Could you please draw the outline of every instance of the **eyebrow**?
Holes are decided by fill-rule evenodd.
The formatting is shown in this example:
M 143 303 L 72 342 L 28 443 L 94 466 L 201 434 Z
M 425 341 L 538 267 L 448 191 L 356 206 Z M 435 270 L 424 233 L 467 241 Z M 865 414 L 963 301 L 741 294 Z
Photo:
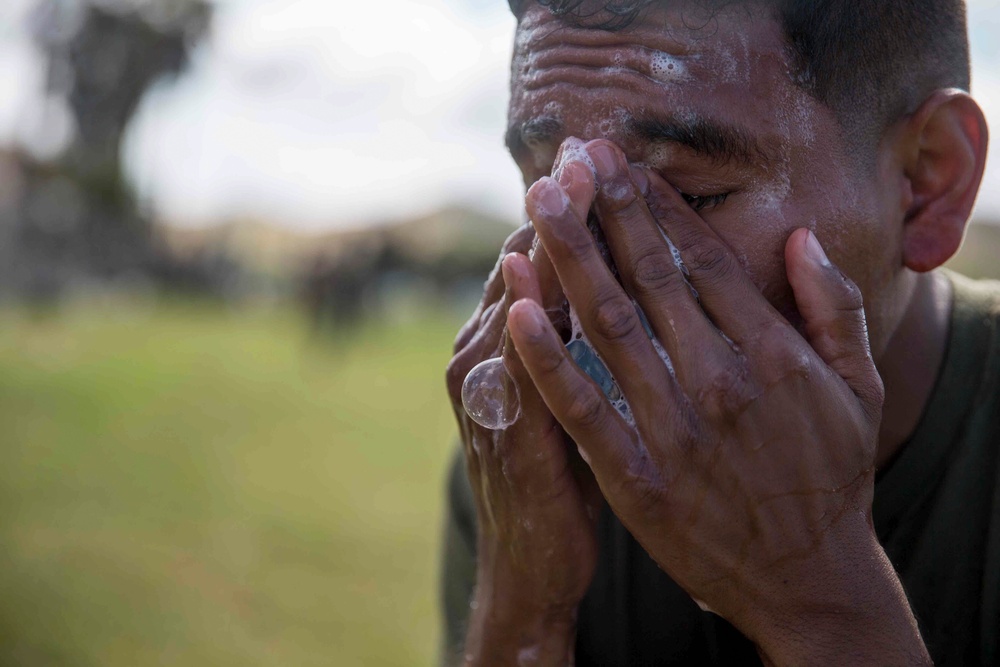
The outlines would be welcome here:
M 637 138 L 652 143 L 676 143 L 718 162 L 737 162 L 747 167 L 771 161 L 769 155 L 755 138 L 743 128 L 699 117 L 684 119 L 673 117 L 646 116 L 632 119 L 627 122 L 627 131 Z
M 735 162 L 745 166 L 753 166 L 771 161 L 771 157 L 756 138 L 742 127 L 696 116 L 686 120 L 675 116 L 649 116 L 631 117 L 626 123 L 626 132 L 637 139 L 650 143 L 674 143 L 685 147 L 716 162 L 722 163 Z M 517 156 L 532 146 L 555 143 L 563 133 L 563 124 L 556 116 L 542 115 L 509 126 L 505 135 L 505 144 L 511 154 Z

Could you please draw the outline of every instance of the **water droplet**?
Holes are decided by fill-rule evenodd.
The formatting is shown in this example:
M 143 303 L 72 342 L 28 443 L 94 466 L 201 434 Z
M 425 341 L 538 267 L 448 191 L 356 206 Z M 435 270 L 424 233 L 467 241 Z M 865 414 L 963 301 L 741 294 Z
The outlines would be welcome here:
M 503 430 L 516 422 L 520 415 L 519 395 L 515 384 L 508 374 L 502 358 L 485 360 L 471 370 L 464 381 L 462 393 L 463 407 L 472 420 L 482 427 L 492 430 Z

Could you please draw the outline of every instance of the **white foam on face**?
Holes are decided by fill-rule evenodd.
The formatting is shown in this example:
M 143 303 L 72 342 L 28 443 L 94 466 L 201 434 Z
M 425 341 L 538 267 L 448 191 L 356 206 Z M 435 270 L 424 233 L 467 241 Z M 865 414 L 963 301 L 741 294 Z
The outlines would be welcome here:
M 543 108 L 544 113 L 556 117 L 560 117 L 564 108 L 562 104 L 563 103 L 553 100 L 546 103 Z
M 679 58 L 663 52 L 656 51 L 652 55 L 650 65 L 650 70 L 653 78 L 663 82 L 668 82 L 686 78 L 687 74 L 687 69 L 685 65 Z
M 586 143 L 582 140 L 574 137 L 569 137 L 562 143 L 561 154 L 553 172 L 553 177 L 558 179 L 561 174 L 563 169 L 571 162 L 579 162 L 585 164 L 591 171 L 596 190 L 598 182 L 596 166 L 585 148 Z
M 613 112 L 614 118 L 620 129 L 625 129 L 629 128 L 635 116 L 627 109 L 623 107 L 617 107 Z
M 685 64 L 677 57 L 661 51 L 653 51 L 650 63 L 650 72 L 653 79 L 665 83 L 675 82 L 687 78 L 687 70 Z
M 780 215 L 782 209 L 792 190 L 790 178 L 787 165 L 783 164 L 778 166 L 779 171 L 766 183 L 761 183 L 758 190 L 753 197 L 753 202 L 756 215 L 765 215 L 764 220 L 776 221 Z

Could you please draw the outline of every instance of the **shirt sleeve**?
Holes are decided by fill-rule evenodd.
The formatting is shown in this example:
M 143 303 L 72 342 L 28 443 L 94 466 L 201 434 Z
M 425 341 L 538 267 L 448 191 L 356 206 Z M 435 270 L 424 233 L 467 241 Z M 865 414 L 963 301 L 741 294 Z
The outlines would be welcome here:
M 476 559 L 476 512 L 470 484 L 467 477 L 463 451 L 459 445 L 450 467 L 447 485 L 447 500 L 442 553 L 440 584 L 443 623 L 442 644 L 440 652 L 440 663 L 444 666 L 461 664 L 459 658 L 463 649 L 471 601 L 475 585 Z

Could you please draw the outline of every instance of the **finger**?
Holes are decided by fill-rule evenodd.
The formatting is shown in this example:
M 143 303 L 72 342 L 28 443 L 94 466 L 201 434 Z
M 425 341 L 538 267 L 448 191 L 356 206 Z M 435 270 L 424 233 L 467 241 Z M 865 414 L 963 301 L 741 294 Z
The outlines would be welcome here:
M 683 388 L 691 395 L 696 395 L 700 386 L 710 382 L 718 368 L 731 362 L 735 353 L 721 337 L 696 300 L 661 230 L 653 218 L 644 198 L 643 185 L 647 191 L 650 183 L 641 169 L 630 170 L 626 158 L 616 146 L 605 140 L 588 143 L 587 149 L 594 163 L 600 186 L 595 202 L 596 211 L 624 285 L 643 310 L 658 340 L 663 346 Z
M 536 237 L 530 258 L 539 286 L 541 294 L 540 302 L 545 310 L 556 329 L 568 341 L 571 325 L 566 298 L 554 267 L 547 252 Z
M 580 160 L 589 159 L 582 147 L 584 142 L 571 136 L 565 140 L 561 146 L 555 164 L 554 174 L 556 179 L 562 186 L 569 198 L 572 211 L 581 219 L 586 219 L 594 199 L 594 175 L 591 166 Z M 559 332 L 567 337 L 571 327 L 565 295 L 555 270 L 547 253 L 536 237 L 531 257 L 543 291 L 541 303 Z
M 464 410 L 461 403 L 462 388 L 469 372 L 478 364 L 488 359 L 496 357 L 499 352 L 504 328 L 506 324 L 506 307 L 498 306 L 490 309 L 487 320 L 476 330 L 464 347 L 453 356 L 446 369 L 446 384 L 456 413 L 461 421 Z
M 504 365 L 518 393 L 519 411 L 518 419 L 508 430 L 506 438 L 496 440 L 500 447 L 495 453 L 503 459 L 502 473 L 514 484 L 516 491 L 536 500 L 542 499 L 553 489 L 553 480 L 571 474 L 567 458 L 565 435 L 539 394 L 520 358 L 510 336 L 506 333 L 503 353 Z M 524 255 L 513 253 L 505 257 L 502 268 L 507 289 L 504 302 L 511 303 L 524 299 L 539 303 L 541 291 L 532 263 Z
M 592 469 L 598 482 L 612 504 L 635 491 L 634 484 L 651 469 L 648 455 L 638 437 L 604 395 L 600 387 L 575 364 L 540 307 L 531 300 L 520 300 L 511 306 L 509 314 L 509 330 L 519 356 L 548 408 L 569 435 L 577 444 L 584 459 Z
M 774 326 L 788 325 L 753 283 L 730 248 L 702 218 L 683 199 L 675 188 L 652 171 L 644 170 L 649 182 L 648 202 L 654 216 L 679 252 L 687 277 L 698 294 L 701 306 L 718 328 L 737 344 L 754 341 L 760 333 Z
M 542 304 L 550 322 L 561 337 L 568 337 L 571 326 L 565 297 L 554 268 L 543 246 L 537 243 L 537 237 L 529 267 L 520 267 L 523 258 L 505 261 L 505 272 L 507 262 L 516 261 L 515 271 L 529 275 L 534 272 L 534 290 L 523 290 L 518 286 L 524 283 L 520 280 L 514 280 L 516 286 L 509 296 L 508 303 L 514 303 L 522 298 L 528 298 Z M 563 443 L 563 450 L 566 454 L 568 467 L 578 483 L 583 499 L 592 510 L 591 516 L 595 521 L 599 516 L 598 509 L 604 501 L 592 471 L 581 458 L 575 448 L 566 450 L 567 439 L 563 430 L 556 421 L 554 429 Z M 525 382 L 531 384 L 525 391 L 526 396 L 537 399 L 537 403 L 547 416 L 554 420 L 527 374 L 518 356 L 511 366 L 524 375 Z M 512 355 L 516 356 L 513 341 L 508 335 L 507 344 Z M 511 283 L 512 277 L 504 280 Z M 529 417 L 527 409 L 525 417 Z
M 591 207 L 595 193 L 595 173 L 582 140 L 571 137 L 563 142 L 553 175 L 569 196 L 574 213 L 581 219 L 585 219 Z
M 657 412 L 657 404 L 675 393 L 673 382 L 648 337 L 632 301 L 614 278 L 596 246 L 592 234 L 570 208 L 568 198 L 560 185 L 551 179 L 542 179 L 529 190 L 528 205 L 536 230 L 552 261 L 568 299 L 574 307 L 582 328 L 610 370 L 629 402 L 634 414 L 651 416 Z
M 872 359 L 862 295 L 857 286 L 832 265 L 815 234 L 807 229 L 797 229 L 787 241 L 785 252 L 788 279 L 793 290 L 797 307 L 804 321 L 804 335 L 819 357 L 843 379 L 872 415 L 880 413 L 884 396 L 882 382 Z
M 505 240 L 496 264 L 489 275 L 484 285 L 484 295 L 470 318 L 462 327 L 458 333 L 454 342 L 453 352 L 457 353 L 467 346 L 475 334 L 489 318 L 504 291 L 504 287 L 501 266 L 504 257 L 511 252 L 527 252 L 535 238 L 534 231 L 530 224 L 524 224 L 516 230 Z

